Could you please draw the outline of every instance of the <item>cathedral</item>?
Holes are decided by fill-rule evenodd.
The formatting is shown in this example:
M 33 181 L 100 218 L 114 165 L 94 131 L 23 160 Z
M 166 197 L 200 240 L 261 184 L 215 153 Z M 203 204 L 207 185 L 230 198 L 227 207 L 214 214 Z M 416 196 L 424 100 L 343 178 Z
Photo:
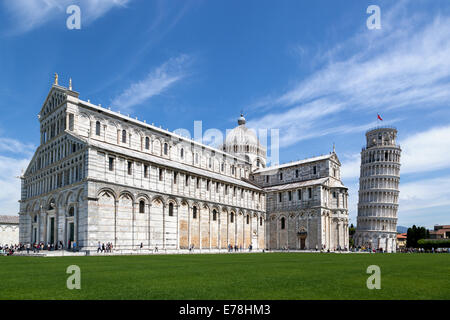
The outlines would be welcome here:
M 73 243 L 82 251 L 96 251 L 98 243 L 112 243 L 115 251 L 127 253 L 139 248 L 167 252 L 184 252 L 192 247 L 207 252 L 225 251 L 229 245 L 256 250 L 299 249 L 324 249 L 335 250 L 348 248 L 348 193 L 340 178 L 340 162 L 334 150 L 330 154 L 281 165 L 266 166 L 266 149 L 259 141 L 253 130 L 248 129 L 243 114 L 238 120 L 238 126 L 228 133 L 222 146 L 214 148 L 103 107 L 81 100 L 70 82 L 68 88 L 61 86 L 56 78 L 38 116 L 40 123 L 40 144 L 22 178 L 19 225 L 21 243 L 43 242 L 49 244 L 63 243 L 66 248 Z

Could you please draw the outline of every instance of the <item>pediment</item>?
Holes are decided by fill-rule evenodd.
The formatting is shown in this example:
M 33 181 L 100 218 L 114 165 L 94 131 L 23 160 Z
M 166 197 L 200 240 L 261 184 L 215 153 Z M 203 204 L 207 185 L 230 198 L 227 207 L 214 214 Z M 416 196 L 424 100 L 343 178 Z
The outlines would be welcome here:
M 333 153 L 331 157 L 331 160 L 335 161 L 339 166 L 341 166 L 341 162 L 340 162 L 338 157 L 337 157 L 336 153 Z
M 43 147 L 41 144 L 36 150 L 26 170 L 25 171 L 24 176 L 27 176 L 34 173 L 33 167 L 36 171 L 41 167 L 37 163 L 39 160 L 39 156 Z M 75 136 L 69 132 L 65 132 L 64 134 L 69 142 L 78 143 L 86 145 L 86 141 L 76 136 Z
M 41 118 L 45 117 L 67 100 L 67 96 L 73 96 L 77 98 L 79 94 L 77 92 L 73 91 L 61 86 L 54 84 L 51 88 L 43 105 L 39 114 Z
M 42 118 L 49 114 L 50 113 L 59 106 L 66 100 L 67 96 L 65 88 L 55 85 L 53 85 L 43 105 L 39 114 L 41 118 Z

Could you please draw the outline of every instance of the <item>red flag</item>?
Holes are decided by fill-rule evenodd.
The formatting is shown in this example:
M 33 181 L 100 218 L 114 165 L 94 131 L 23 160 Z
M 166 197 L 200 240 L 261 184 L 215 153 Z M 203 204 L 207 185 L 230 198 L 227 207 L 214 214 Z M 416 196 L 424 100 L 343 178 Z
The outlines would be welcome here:
M 383 120 L 379 114 L 377 114 L 377 118 L 382 121 L 383 121 Z

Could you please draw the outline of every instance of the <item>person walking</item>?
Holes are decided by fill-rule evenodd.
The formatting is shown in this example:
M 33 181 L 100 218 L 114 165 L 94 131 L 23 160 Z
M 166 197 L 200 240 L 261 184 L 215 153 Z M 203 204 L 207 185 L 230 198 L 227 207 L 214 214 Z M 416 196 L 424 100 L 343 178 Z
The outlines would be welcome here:
M 98 245 L 97 252 L 98 254 L 101 250 L 101 244 L 99 240 Z

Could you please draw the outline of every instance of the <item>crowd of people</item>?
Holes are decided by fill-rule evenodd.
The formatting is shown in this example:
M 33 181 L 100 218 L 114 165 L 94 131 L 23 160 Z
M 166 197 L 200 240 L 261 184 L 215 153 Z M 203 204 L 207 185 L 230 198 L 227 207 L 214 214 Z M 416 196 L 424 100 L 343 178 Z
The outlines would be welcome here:
M 42 242 L 34 243 L 32 244 L 28 243 L 10 244 L 0 245 L 0 253 L 7 255 L 12 255 L 16 252 L 25 252 L 25 250 L 28 255 L 30 252 L 34 253 L 38 253 L 42 251 L 49 251 L 64 250 L 64 249 L 72 251 L 78 251 L 79 249 L 76 242 L 69 241 L 67 248 L 65 248 L 64 243 L 60 241 L 54 245 L 53 243 L 49 244 Z
M 400 248 L 396 251 L 398 252 L 407 253 L 450 253 L 450 248 L 436 248 L 438 249 L 433 248 L 429 249 L 419 248 Z
M 74 252 L 80 250 L 76 242 L 69 241 L 67 248 L 66 249 L 62 241 L 60 241 L 56 244 L 47 244 L 42 242 L 30 244 L 30 243 L 25 244 L 21 243 L 17 244 L 10 244 L 0 245 L 0 254 L 5 255 L 13 255 L 15 252 L 38 253 L 42 251 L 69 250 Z M 421 248 L 399 248 L 396 252 L 407 253 L 450 253 L 450 248 L 427 249 Z M 373 249 L 367 246 L 360 246 L 356 247 L 351 247 L 350 252 L 361 252 L 382 253 L 384 252 L 382 248 L 377 249 Z M 113 244 L 110 242 L 104 243 L 98 242 L 97 253 L 113 253 Z M 233 245 L 229 244 L 227 248 L 229 252 L 243 252 L 243 245 Z M 347 248 L 336 247 L 334 251 L 347 251 Z M 193 253 L 195 247 L 192 243 L 189 247 L 189 253 Z M 322 245 L 321 252 L 329 252 L 331 251 Z M 253 248 L 251 244 L 248 247 L 248 252 L 252 252 Z M 284 247 L 283 251 L 289 251 L 289 247 Z M 158 252 L 158 247 L 155 247 L 154 252 Z M 143 249 L 143 243 L 140 244 L 140 249 Z M 316 251 L 320 251 L 316 245 Z
M 228 252 L 242 252 L 243 250 L 243 249 L 242 245 L 239 245 L 239 247 L 236 243 L 234 246 L 230 244 L 228 246 Z M 248 249 L 249 252 L 251 252 L 253 248 L 254 247 L 250 244 L 247 249 Z
M 109 242 L 108 241 L 105 246 L 105 243 L 98 242 L 97 253 L 111 253 L 113 249 L 113 244 Z

